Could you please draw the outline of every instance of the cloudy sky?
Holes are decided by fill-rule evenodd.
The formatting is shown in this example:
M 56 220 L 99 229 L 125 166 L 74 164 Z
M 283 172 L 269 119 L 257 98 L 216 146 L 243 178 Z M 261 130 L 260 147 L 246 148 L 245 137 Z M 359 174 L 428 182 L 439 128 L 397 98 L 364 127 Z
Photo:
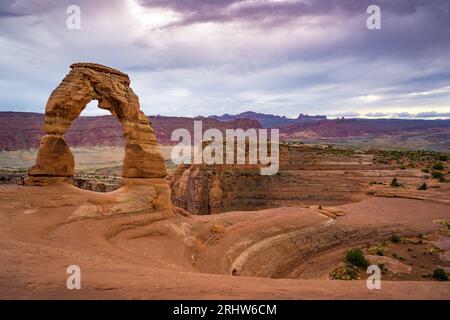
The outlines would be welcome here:
M 22 111 L 43 112 L 48 96 L 69 70 L 68 66 L 74 62 L 95 62 L 114 67 L 130 75 L 133 88 L 140 98 L 143 110 L 148 114 L 191 116 L 241 112 L 249 110 L 295 117 L 302 113 L 336 116 L 450 118 L 450 1 L 446 0 L 167 0 L 69 0 L 1 0 L 0 5 L 0 111 Z M 381 30 L 369 30 L 366 25 L 367 7 L 373 3 L 381 8 Z M 67 7 L 74 4 L 81 8 L 81 30 L 67 29 Z M 91 104 L 84 115 L 102 113 Z

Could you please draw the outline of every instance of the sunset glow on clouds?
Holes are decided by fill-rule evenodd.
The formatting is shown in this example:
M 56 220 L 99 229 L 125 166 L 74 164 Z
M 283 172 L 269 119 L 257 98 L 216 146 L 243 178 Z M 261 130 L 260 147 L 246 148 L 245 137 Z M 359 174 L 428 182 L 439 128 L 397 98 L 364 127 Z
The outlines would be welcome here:
M 221 0 L 147 0 L 107 1 L 7 0 L 0 3 L 0 110 L 42 112 L 49 94 L 68 71 L 68 66 L 74 62 L 97 62 L 122 70 L 130 75 L 132 86 L 140 98 L 142 107 L 147 114 L 178 115 L 192 116 L 240 112 L 250 110 L 296 117 L 299 113 L 377 117 L 415 117 L 416 113 L 422 118 L 450 117 L 450 1 L 434 0 L 398 0 L 392 1 L 338 0 Z M 366 29 L 367 7 L 371 4 L 379 4 L 382 14 L 382 30 Z M 81 9 L 81 30 L 66 29 L 66 7 L 76 3 Z

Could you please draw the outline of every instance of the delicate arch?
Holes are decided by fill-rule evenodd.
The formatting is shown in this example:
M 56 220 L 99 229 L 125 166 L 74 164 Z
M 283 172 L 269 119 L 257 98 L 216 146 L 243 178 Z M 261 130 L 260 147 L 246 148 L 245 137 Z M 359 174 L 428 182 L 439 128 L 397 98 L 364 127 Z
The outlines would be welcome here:
M 72 180 L 74 173 L 74 158 L 64 139 L 64 135 L 72 123 L 80 114 L 91 100 L 97 100 L 100 108 L 108 110 L 120 121 L 126 142 L 122 177 L 127 178 L 164 178 L 167 174 L 164 160 L 159 147 L 156 136 L 147 117 L 140 109 L 139 99 L 130 87 L 130 81 L 128 75 L 114 69 L 102 65 L 89 63 L 78 63 L 70 65 L 71 71 L 51 94 L 46 106 L 44 130 L 47 134 L 42 138 L 35 165 L 28 171 L 27 185 L 37 185 Z

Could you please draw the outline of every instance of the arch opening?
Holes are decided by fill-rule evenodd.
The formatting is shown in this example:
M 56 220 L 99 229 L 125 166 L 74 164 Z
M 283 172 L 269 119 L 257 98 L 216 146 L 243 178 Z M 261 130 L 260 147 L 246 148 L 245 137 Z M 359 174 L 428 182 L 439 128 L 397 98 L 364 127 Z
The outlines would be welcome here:
M 74 157 L 74 176 L 73 183 L 77 188 L 98 192 L 110 192 L 119 189 L 122 185 L 122 173 L 125 142 L 123 135 L 123 130 L 119 121 L 107 110 L 99 108 L 97 100 L 91 100 L 86 106 L 77 118 L 73 122 L 65 134 L 65 139 Z

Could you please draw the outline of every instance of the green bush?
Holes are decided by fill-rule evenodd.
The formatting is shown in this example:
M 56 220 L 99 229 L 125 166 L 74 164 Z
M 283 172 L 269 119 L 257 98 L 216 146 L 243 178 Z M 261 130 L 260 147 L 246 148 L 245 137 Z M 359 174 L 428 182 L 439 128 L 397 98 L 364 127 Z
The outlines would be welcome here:
M 427 173 L 431 172 L 430 171 L 428 168 L 424 168 L 423 170 L 422 168 L 422 172 Z
M 400 236 L 399 236 L 395 234 L 390 237 L 390 241 L 394 243 L 400 243 L 401 241 L 401 240 Z
M 350 263 L 344 263 L 342 264 L 341 264 L 331 272 L 331 275 L 333 279 L 340 280 L 355 280 L 359 278 L 358 269 L 358 268 Z
M 439 281 L 448 281 L 449 279 L 447 274 L 444 269 L 438 268 L 433 271 L 432 278 Z
M 438 179 L 439 179 L 443 178 L 443 173 L 438 171 L 432 171 L 431 174 L 433 178 Z
M 448 160 L 448 156 L 446 155 L 439 155 L 439 157 L 438 157 L 440 161 L 447 161 Z
M 428 184 L 424 183 L 417 189 L 420 190 L 427 190 L 427 185 Z
M 442 163 L 435 163 L 432 167 L 433 170 L 437 170 L 441 171 L 444 170 L 444 167 Z
M 401 185 L 402 184 L 398 183 L 398 181 L 396 177 L 395 176 L 391 182 L 391 186 L 394 187 L 400 187 Z
M 365 258 L 363 253 L 361 249 L 352 249 L 347 252 L 346 257 L 346 261 L 358 267 L 365 268 L 369 267 L 369 261 Z

